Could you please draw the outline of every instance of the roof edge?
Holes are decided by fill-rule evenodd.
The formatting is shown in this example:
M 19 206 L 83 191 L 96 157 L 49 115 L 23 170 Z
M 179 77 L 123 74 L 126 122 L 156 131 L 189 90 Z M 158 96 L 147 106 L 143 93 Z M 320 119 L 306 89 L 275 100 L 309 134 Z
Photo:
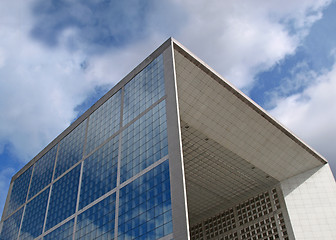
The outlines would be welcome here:
M 163 51 L 172 45 L 174 41 L 173 38 L 170 37 L 162 44 L 157 48 L 147 57 L 123 78 L 103 96 L 88 109 L 62 132 L 55 138 L 43 149 L 31 160 L 14 175 L 11 180 L 11 183 L 16 179 L 24 172 L 28 169 L 53 147 L 57 144 L 67 135 L 73 130 L 81 123 L 91 114 L 103 104 L 114 94 L 118 91 L 128 82 L 158 56 L 163 53 Z
M 213 79 L 223 86 L 258 113 L 264 118 L 290 138 L 300 146 L 312 155 L 319 161 L 324 164 L 329 162 L 321 155 L 313 149 L 288 129 L 284 126 L 277 120 L 268 113 L 260 106 L 250 98 L 241 91 L 234 86 L 228 81 L 226 80 L 218 73 L 203 61 L 195 55 L 175 39 L 171 38 L 173 44 L 173 48 L 178 51 L 202 70 L 206 73 L 210 75 Z

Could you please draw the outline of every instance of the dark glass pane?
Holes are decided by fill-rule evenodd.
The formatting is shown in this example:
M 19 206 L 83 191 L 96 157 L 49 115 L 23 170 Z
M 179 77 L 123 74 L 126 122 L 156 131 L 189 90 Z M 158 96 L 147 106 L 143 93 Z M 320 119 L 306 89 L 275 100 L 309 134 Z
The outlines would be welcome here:
M 0 240 L 16 240 L 18 236 L 19 232 L 20 225 L 23 212 L 23 208 L 21 208 L 21 209 L 14 213 L 14 214 L 4 221 L 0 237 Z
M 74 219 L 71 219 L 71 220 L 65 223 L 48 234 L 42 239 L 47 240 L 54 240 L 58 239 L 67 240 L 71 240 L 73 239 L 73 235 Z
M 172 222 L 170 189 L 169 168 L 169 161 L 167 160 L 156 167 L 128 184 L 120 190 L 119 207 L 118 239 L 158 239 L 168 234 L 172 233 Z
M 14 181 L 13 186 L 11 193 L 9 202 L 6 213 L 6 216 L 10 215 L 15 210 L 23 204 L 25 203 L 32 172 L 33 167 L 31 167 L 23 173 Z
M 57 158 L 55 174 L 55 178 L 59 177 L 59 176 L 75 164 L 80 160 L 82 159 L 83 155 L 83 150 L 85 138 L 86 124 L 86 120 L 85 120 L 80 124 L 71 132 L 60 141 L 59 145 L 59 150 Z
M 125 181 L 168 154 L 166 113 L 165 108 L 165 101 L 162 101 L 143 116 L 137 120 L 123 131 L 122 136 L 122 144 L 121 177 L 121 182 Z
M 124 102 L 123 121 L 123 125 L 128 123 L 158 100 L 165 95 L 164 82 L 163 61 L 163 57 L 161 54 L 139 73 L 129 82 L 125 85 L 124 92 Z
M 117 131 L 119 130 L 120 126 L 120 119 L 121 97 L 121 91 L 119 91 L 116 93 L 102 105 L 90 115 L 89 120 L 88 132 L 87 136 L 86 153 L 88 154 L 101 144 L 107 139 L 111 136 Z
M 116 136 L 107 143 L 100 148 L 84 161 L 81 189 L 80 196 L 79 209 L 83 208 L 90 203 L 103 195 L 109 191 L 116 187 L 117 177 L 118 148 L 118 140 L 119 136 Z
M 47 230 L 59 223 L 68 217 L 75 213 L 77 199 L 78 189 L 80 170 L 81 165 L 78 165 L 73 169 L 53 184 L 51 196 L 49 205 L 47 218 L 46 225 L 46 230 Z
M 20 234 L 20 240 L 27 239 L 33 239 L 37 237 L 42 233 L 45 216 L 46 211 L 50 188 L 48 188 L 38 195 L 28 203 L 27 204 L 24 215 L 21 229 Z
M 113 194 L 86 210 L 82 213 L 78 215 L 77 219 L 76 236 L 75 234 L 76 239 L 114 239 L 115 217 L 115 194 Z
M 43 156 L 35 163 L 34 168 L 32 179 L 29 191 L 29 199 L 39 192 L 51 182 L 54 168 L 55 161 L 57 150 L 57 145 L 56 145 Z

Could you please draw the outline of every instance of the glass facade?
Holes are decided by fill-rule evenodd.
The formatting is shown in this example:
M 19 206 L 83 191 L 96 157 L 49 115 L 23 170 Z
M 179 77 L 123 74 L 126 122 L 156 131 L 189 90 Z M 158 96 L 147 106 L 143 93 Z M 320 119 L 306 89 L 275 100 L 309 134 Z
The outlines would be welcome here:
M 94 205 L 82 213 L 78 215 L 77 220 L 76 230 L 75 237 L 77 239 L 114 239 L 115 217 L 115 197 L 116 199 L 115 193 Z
M 165 111 L 165 101 L 161 102 L 132 124 L 123 131 L 122 142 L 122 146 L 121 177 L 121 182 L 125 181 L 160 159 L 168 153 L 166 116 Z
M 90 119 L 88 128 L 88 132 L 86 149 L 86 153 L 89 153 L 111 136 L 117 131 L 119 130 L 120 126 L 120 120 L 121 98 L 121 91 L 118 91 L 101 106 L 95 111 L 90 115 Z
M 163 66 L 163 56 L 161 55 L 150 63 L 150 64 L 132 79 L 124 88 L 124 96 L 123 123 L 123 125 L 127 124 L 137 116 L 165 95 L 164 81 Z
M 71 240 L 73 239 L 73 235 L 74 219 L 72 219 L 70 220 L 46 235 L 47 236 L 44 236 L 43 240 L 53 240 L 58 239 L 67 240 Z
M 118 152 L 118 143 L 119 145 L 118 137 L 113 137 L 110 141 L 100 148 L 89 157 L 84 160 L 84 164 L 82 176 L 82 180 L 80 196 L 79 209 L 81 209 L 103 195 L 108 192 L 115 188 L 117 183 L 117 174 Z
M 158 239 L 168 234 L 172 233 L 172 225 L 171 204 L 170 191 L 169 168 L 168 160 L 167 160 L 143 175 L 137 178 L 129 184 L 124 187 L 120 190 L 119 208 L 118 239 L 124 240 L 127 239 Z
M 71 132 L 60 141 L 59 145 L 58 155 L 56 164 L 55 175 L 54 179 L 58 177 L 62 174 L 68 169 L 78 162 L 78 161 L 82 159 L 83 155 L 83 150 L 85 138 L 86 124 L 86 120 L 85 120 L 79 125 Z
M 0 235 L 0 239 L 2 240 L 6 240 L 17 239 L 19 232 L 21 220 L 24 208 L 22 207 L 12 215 L 4 221 L 2 230 Z
M 116 92 L 23 173 L 13 183 L 1 232 L 0 239 L 83 239 L 158 239 L 172 233 L 171 193 L 170 187 L 167 132 L 166 108 L 163 66 L 163 56 L 161 55 L 150 63 Z
M 50 200 L 46 224 L 46 230 L 47 230 L 54 226 L 74 213 L 75 213 L 77 200 L 79 179 L 80 175 L 80 164 L 73 169 L 53 184 Z
M 38 160 L 34 166 L 34 169 L 32 178 L 29 191 L 29 199 L 34 196 L 51 182 L 54 168 L 57 150 L 57 145 L 56 145 L 42 157 Z
M 27 203 L 24 215 L 20 233 L 20 239 L 33 239 L 41 234 L 43 229 L 44 219 L 46 211 L 47 204 L 49 193 L 49 188 L 47 188 L 47 189 Z
M 27 170 L 14 181 L 9 201 L 5 216 L 9 216 L 12 212 L 23 204 L 25 203 L 27 196 L 28 189 L 32 173 L 32 167 L 31 167 Z

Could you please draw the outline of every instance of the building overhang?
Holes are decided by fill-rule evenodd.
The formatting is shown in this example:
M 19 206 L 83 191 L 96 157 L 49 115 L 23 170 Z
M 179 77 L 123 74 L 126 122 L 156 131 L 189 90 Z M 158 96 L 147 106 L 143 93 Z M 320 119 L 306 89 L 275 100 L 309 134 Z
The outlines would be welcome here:
M 234 205 L 235 203 L 246 199 L 250 196 L 274 186 L 281 181 L 327 163 L 327 161 L 292 133 L 273 118 L 259 106 L 186 49 L 176 41 L 172 39 L 175 59 L 179 111 L 181 122 L 181 131 L 189 214 L 191 224 L 195 223 L 218 211 Z

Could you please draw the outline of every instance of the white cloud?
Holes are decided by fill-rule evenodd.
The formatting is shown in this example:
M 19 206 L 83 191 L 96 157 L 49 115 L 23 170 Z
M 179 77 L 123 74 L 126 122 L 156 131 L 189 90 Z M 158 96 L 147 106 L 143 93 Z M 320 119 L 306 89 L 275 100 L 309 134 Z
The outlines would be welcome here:
M 281 122 L 307 143 L 327 158 L 336 175 L 336 153 L 335 149 L 336 135 L 336 93 L 336 61 L 331 70 L 319 75 L 315 73 L 313 76 L 316 76 L 309 85 L 303 92 L 281 98 L 282 97 L 275 99 L 276 107 L 269 112 L 274 116 Z M 309 79 L 313 73 L 307 72 L 306 78 Z M 301 72 L 298 76 L 301 78 L 303 73 Z M 295 82 L 298 79 L 291 79 Z
M 77 29 L 68 28 L 57 36 L 59 45 L 54 48 L 47 48 L 29 36 L 34 20 L 31 14 L 31 7 L 34 0 L 1 1 L 0 14 L 0 110 L 0 155 L 5 144 L 11 144 L 14 153 L 24 162 L 28 161 L 59 133 L 66 128 L 76 115 L 74 108 L 82 102 L 95 86 L 103 84 L 115 84 L 170 35 L 178 40 L 225 77 L 239 87 L 247 88 L 252 85 L 255 74 L 270 67 L 289 54 L 293 54 L 312 24 L 321 17 L 321 11 L 330 1 L 328 0 L 284 1 L 213 1 L 189 0 L 185 1 L 173 0 L 172 5 L 166 4 L 163 8 L 161 3 L 156 3 L 153 12 L 148 13 L 146 35 L 133 44 L 126 45 L 119 48 L 107 49 L 99 55 L 92 55 L 84 50 L 88 48 L 77 35 Z M 302 118 L 296 117 L 298 122 L 287 122 L 300 136 L 299 120 L 308 118 L 307 126 L 316 126 L 315 121 L 319 124 L 322 120 L 310 114 L 312 109 L 321 102 L 313 101 L 315 95 L 307 90 L 305 92 L 311 99 L 309 105 L 288 99 L 283 100 L 273 112 L 278 114 L 280 119 L 286 120 L 284 112 L 286 105 L 300 108 L 294 113 L 301 112 Z M 68 51 L 71 40 L 77 47 L 72 51 Z M 333 124 L 331 116 L 324 125 Z M 6 195 L 5 191 L 0 190 L 2 196 Z M 296 31 L 292 33 L 289 25 Z M 315 133 L 311 132 L 312 140 Z M 327 142 L 324 147 L 330 146 Z M 82 69 L 83 62 L 86 67 Z
M 62 129 L 64 129 L 74 115 L 73 109 L 74 105 L 78 104 L 84 99 L 84 95 L 87 90 L 87 84 L 80 84 L 83 80 L 83 74 L 79 66 L 79 59 L 75 56 L 69 56 L 66 52 L 59 50 L 57 52 L 42 48 L 35 43 L 28 39 L 24 32 L 12 30 L 11 26 L 1 28 L 0 33 L 2 51 L 5 56 L 0 72 L 0 78 L 1 86 L 0 90 L 1 100 L 0 109 L 2 113 L 0 117 L 0 144 L 12 143 L 18 155 L 26 160 L 34 154 Z
M 95 86 L 103 84 L 110 84 L 111 86 L 120 80 L 147 55 L 148 55 L 155 45 L 153 39 L 135 44 L 126 49 L 115 49 L 104 54 L 91 56 L 82 51 L 69 52 L 65 45 L 61 44 L 59 48 L 47 48 L 29 37 L 32 18 L 29 14 L 29 4 L 23 2 L 20 9 L 11 6 L 19 11 L 9 15 L 4 13 L 0 18 L 1 22 L 7 22 L 0 29 L 0 85 L 0 111 L 4 114 L 0 114 L 0 150 L 7 144 L 12 145 L 12 150 L 22 161 L 27 162 L 35 155 L 49 142 L 67 127 L 76 115 L 75 108 L 93 91 Z M 64 42 L 76 33 L 68 28 L 60 37 L 60 43 Z M 84 70 L 81 65 L 84 61 L 87 66 Z M 26 6 L 26 12 L 22 13 L 22 6 Z M 12 16 L 22 16 L 19 21 Z
M 238 88 L 249 88 L 253 82 L 253 78 L 258 72 L 266 70 L 289 54 L 293 54 L 312 24 L 322 16 L 321 12 L 330 2 L 329 0 L 313 1 L 315 0 L 303 1 L 243 1 L 212 1 L 211 3 L 199 0 L 191 0 L 189 1 L 180 1 L 180 4 L 184 6 L 188 15 L 188 21 L 178 35 L 177 39 L 183 43 L 228 80 L 233 82 Z
M 287 76 L 280 80 L 280 85 L 277 87 L 269 91 L 264 93 L 268 100 L 265 104 L 265 109 L 271 109 L 275 107 L 278 103 L 277 101 L 281 98 L 288 96 L 294 95 L 296 93 L 301 92 L 315 82 L 318 76 L 316 72 L 312 70 L 307 62 L 303 61 L 297 63 L 289 72 Z

